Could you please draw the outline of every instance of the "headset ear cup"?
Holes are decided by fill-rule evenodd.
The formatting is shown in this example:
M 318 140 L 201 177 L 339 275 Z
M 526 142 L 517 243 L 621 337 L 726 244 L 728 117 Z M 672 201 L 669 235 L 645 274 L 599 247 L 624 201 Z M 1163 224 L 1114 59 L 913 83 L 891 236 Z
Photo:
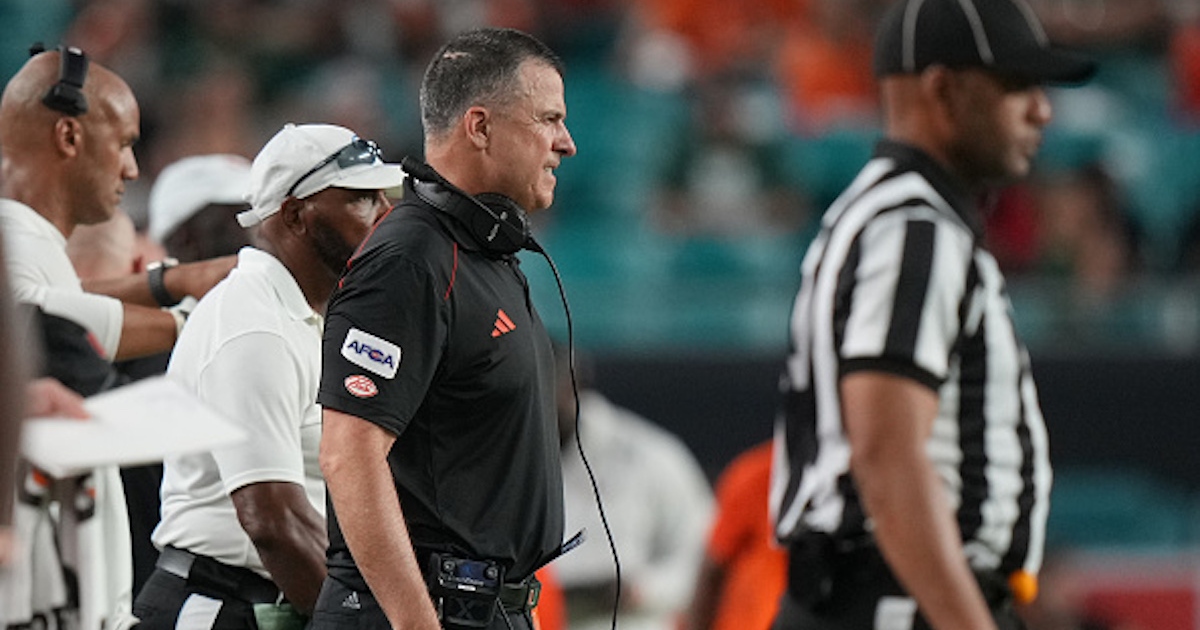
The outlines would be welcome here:
M 61 56 L 61 61 L 58 81 L 47 92 L 41 101 L 49 108 L 73 116 L 80 116 L 88 112 L 88 103 L 82 89 L 87 77 L 89 62 L 86 54 L 78 48 L 61 46 L 57 49 Z M 38 43 L 30 48 L 31 54 L 38 54 L 46 49 Z
M 525 211 L 512 199 L 496 193 L 483 193 L 475 197 L 489 212 L 490 216 L 484 216 L 490 234 L 484 234 L 491 250 L 501 254 L 512 254 L 525 247 L 530 237 L 530 230 Z
M 453 217 L 468 230 L 484 252 L 490 256 L 511 255 L 534 244 L 525 210 L 511 198 L 497 193 L 483 193 L 473 196 L 453 185 L 425 163 L 406 156 L 402 161 L 402 167 L 416 180 L 433 188 L 423 190 L 422 184 L 414 183 L 412 189 L 416 195 L 428 203 Z

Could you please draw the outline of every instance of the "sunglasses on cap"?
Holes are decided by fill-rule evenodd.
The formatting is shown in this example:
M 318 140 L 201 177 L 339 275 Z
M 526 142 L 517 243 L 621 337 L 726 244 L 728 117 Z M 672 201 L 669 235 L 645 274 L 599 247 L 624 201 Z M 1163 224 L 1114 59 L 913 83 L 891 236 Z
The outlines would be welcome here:
M 300 184 L 326 166 L 336 161 L 338 167 L 342 169 L 357 165 L 378 163 L 383 161 L 382 151 L 375 142 L 355 136 L 351 142 L 325 158 L 300 177 L 288 190 L 285 196 L 291 197 Z

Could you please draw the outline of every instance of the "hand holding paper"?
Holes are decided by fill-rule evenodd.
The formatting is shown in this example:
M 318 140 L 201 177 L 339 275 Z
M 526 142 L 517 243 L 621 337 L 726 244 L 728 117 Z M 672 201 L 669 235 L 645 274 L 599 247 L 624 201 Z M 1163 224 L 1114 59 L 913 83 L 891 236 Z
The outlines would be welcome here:
M 83 405 L 83 398 L 53 378 L 43 377 L 30 382 L 26 389 L 26 415 L 31 417 L 54 416 L 83 419 L 88 418 L 89 414 Z

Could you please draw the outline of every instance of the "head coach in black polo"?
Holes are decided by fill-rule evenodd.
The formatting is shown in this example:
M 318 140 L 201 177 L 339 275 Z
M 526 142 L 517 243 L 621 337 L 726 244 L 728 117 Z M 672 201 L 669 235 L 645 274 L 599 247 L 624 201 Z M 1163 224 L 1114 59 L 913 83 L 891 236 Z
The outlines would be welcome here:
M 524 213 L 548 208 L 553 200 L 558 165 L 577 150 L 567 129 L 561 61 L 539 41 L 517 30 L 485 28 L 460 34 L 438 51 L 427 68 L 420 92 L 427 164 L 406 157 L 402 164 L 409 175 L 401 201 L 377 226 L 348 265 L 327 312 L 319 402 L 325 407 L 321 461 L 330 499 L 328 573 L 312 622 L 312 628 L 432 628 L 443 627 L 529 628 L 538 588 L 532 572 L 555 555 L 563 540 L 563 495 L 556 418 L 554 360 L 551 342 L 534 307 L 515 253 L 523 247 L 538 248 L 529 236 Z
M 993 256 L 983 246 L 981 199 L 986 191 L 1027 175 L 1053 111 L 1044 84 L 1082 82 L 1095 71 L 1091 61 L 1052 46 L 1025 0 L 900 0 L 884 16 L 876 42 L 875 69 L 880 83 L 885 133 L 872 158 L 823 217 L 822 230 L 805 256 L 800 292 L 792 316 L 792 349 L 785 371 L 777 448 L 785 464 L 775 469 L 771 501 L 777 537 L 789 547 L 789 582 L 775 625 L 776 629 L 993 629 L 1022 627 L 1012 603 L 1032 600 L 1042 557 L 1051 478 L 1047 436 L 1026 352 L 1015 331 L 1002 276 Z

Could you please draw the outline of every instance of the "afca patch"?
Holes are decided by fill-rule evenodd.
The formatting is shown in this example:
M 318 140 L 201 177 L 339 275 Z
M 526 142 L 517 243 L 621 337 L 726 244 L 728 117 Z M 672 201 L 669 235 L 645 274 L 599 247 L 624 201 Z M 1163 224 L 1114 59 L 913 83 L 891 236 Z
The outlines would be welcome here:
M 341 355 L 349 361 L 387 379 L 392 379 L 396 374 L 401 357 L 401 350 L 398 346 L 371 334 L 356 328 L 351 328 L 348 332 L 342 346 Z

